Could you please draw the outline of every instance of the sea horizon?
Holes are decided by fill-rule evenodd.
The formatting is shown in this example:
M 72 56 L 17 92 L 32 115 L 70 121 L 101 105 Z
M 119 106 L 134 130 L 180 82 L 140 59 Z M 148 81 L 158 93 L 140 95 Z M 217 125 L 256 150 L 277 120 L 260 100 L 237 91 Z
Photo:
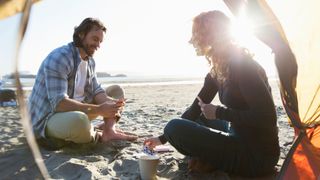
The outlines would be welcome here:
M 121 86 L 134 86 L 155 85 L 162 85 L 183 84 L 193 84 L 202 83 L 203 81 L 203 77 L 191 77 L 165 76 L 130 76 L 126 77 L 98 77 L 98 80 L 102 87 L 106 87 L 112 85 L 117 84 Z M 35 80 L 35 78 L 20 78 L 20 80 L 24 90 L 32 90 Z M 16 88 L 14 79 L 3 79 L 3 88 L 6 89 L 11 89 L 15 90 Z
M 175 76 L 169 76 L 165 75 L 167 76 L 138 76 L 116 77 L 98 77 L 99 82 L 103 88 L 116 84 L 122 86 L 143 86 L 148 85 L 152 86 L 161 85 L 166 85 L 187 84 L 199 84 L 203 83 L 205 77 L 197 77 Z M 23 90 L 32 90 L 32 88 L 34 84 L 35 79 L 33 78 L 20 78 L 20 80 L 23 86 Z M 11 89 L 15 90 L 16 88 L 14 79 L 5 79 L 3 83 L 3 88 L 6 89 Z M 279 78 L 275 77 L 269 77 L 269 81 L 275 81 Z

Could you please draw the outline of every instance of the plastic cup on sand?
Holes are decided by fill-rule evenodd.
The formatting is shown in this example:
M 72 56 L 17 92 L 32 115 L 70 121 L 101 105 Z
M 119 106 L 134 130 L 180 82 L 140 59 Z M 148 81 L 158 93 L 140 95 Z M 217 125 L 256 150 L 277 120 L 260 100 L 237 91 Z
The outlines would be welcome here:
M 157 172 L 157 168 L 159 161 L 159 157 L 154 155 L 141 155 L 139 159 L 139 163 L 140 175 L 142 180 L 149 180 L 156 179 Z

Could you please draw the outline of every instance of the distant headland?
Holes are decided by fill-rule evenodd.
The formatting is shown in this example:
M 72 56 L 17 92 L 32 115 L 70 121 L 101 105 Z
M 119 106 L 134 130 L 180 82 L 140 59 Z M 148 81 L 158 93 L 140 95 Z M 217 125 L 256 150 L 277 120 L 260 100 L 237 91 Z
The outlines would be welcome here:
M 127 75 L 123 74 L 118 74 L 112 75 L 108 73 L 104 72 L 97 72 L 96 74 L 98 78 L 111 77 L 127 77 Z
M 125 74 L 118 74 L 112 75 L 108 73 L 104 72 L 98 72 L 96 73 L 98 78 L 113 77 L 127 77 L 127 75 Z M 22 72 L 19 74 L 20 78 L 30 79 L 34 79 L 36 76 L 36 75 L 26 72 Z M 15 73 L 9 73 L 11 74 L 7 74 L 3 76 L 2 75 L 2 79 L 15 79 Z

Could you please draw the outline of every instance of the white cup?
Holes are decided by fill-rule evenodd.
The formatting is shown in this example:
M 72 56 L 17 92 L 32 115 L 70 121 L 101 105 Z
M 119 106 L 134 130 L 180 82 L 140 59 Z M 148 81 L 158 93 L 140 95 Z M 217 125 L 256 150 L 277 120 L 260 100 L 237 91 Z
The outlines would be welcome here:
M 159 162 L 159 157 L 157 156 L 145 155 L 141 155 L 139 159 L 139 163 L 140 175 L 142 180 L 149 180 L 156 179 L 157 170 L 157 166 Z

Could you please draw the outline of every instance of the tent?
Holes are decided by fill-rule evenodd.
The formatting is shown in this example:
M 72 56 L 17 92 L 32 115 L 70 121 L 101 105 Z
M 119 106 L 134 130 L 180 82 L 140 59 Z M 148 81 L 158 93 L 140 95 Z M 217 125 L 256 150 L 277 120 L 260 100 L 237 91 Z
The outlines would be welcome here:
M 224 0 L 225 3 L 235 15 L 239 14 L 241 7 L 254 21 L 256 36 L 273 50 L 275 57 L 275 63 L 277 68 L 280 81 L 280 89 L 283 103 L 289 119 L 295 131 L 295 139 L 278 176 L 278 179 L 286 179 L 290 180 L 301 179 L 320 179 L 320 81 L 320 72 L 318 69 L 320 66 L 320 25 L 318 22 L 319 13 L 318 9 L 320 2 L 316 0 L 301 1 L 297 0 L 284 0 L 280 1 L 262 0 L 249 0 L 245 1 L 235 0 Z
M 283 103 L 289 119 L 295 130 L 295 140 L 290 150 L 278 176 L 278 179 L 286 179 L 290 180 L 299 179 L 320 179 L 320 73 L 319 69 L 320 65 L 320 24 L 316 22 L 320 13 L 317 9 L 320 4 L 319 0 L 298 1 L 300 0 L 284 0 L 280 1 L 264 0 L 224 0 L 225 3 L 236 16 L 242 6 L 246 12 L 256 23 L 257 27 L 256 36 L 273 50 L 276 64 L 280 81 L 280 87 Z M 14 14 L 20 11 L 24 12 L 22 17 L 20 30 L 18 36 L 17 49 L 17 53 L 28 22 L 28 18 L 32 2 L 38 1 L 26 0 L 0 0 L 0 19 Z M 23 92 L 19 83 L 19 76 L 15 76 L 17 77 L 19 101 L 23 124 L 27 136 L 28 142 L 33 151 L 36 161 L 43 176 L 48 178 L 49 176 L 46 170 L 31 132 L 27 112 L 24 107 Z
M 24 99 L 24 94 L 20 80 L 18 68 L 18 61 L 20 46 L 26 31 L 27 27 L 32 4 L 40 0 L 0 0 L 0 20 L 9 16 L 13 15 L 17 13 L 22 12 L 22 14 L 19 29 L 17 36 L 15 59 L 16 64 L 15 73 L 15 79 L 17 90 L 17 94 L 19 105 L 20 112 L 21 116 L 21 123 L 26 136 L 27 141 L 30 148 L 34 157 L 36 163 L 40 171 L 42 176 L 46 179 L 51 178 L 45 166 L 33 133 L 32 128 L 30 122 L 30 118 L 27 110 L 26 103 Z
M 23 11 L 23 10 L 25 6 L 26 0 L 0 0 L 0 20 L 12 15 L 13 15 L 19 12 Z M 33 3 L 40 1 L 38 0 L 32 0 Z

